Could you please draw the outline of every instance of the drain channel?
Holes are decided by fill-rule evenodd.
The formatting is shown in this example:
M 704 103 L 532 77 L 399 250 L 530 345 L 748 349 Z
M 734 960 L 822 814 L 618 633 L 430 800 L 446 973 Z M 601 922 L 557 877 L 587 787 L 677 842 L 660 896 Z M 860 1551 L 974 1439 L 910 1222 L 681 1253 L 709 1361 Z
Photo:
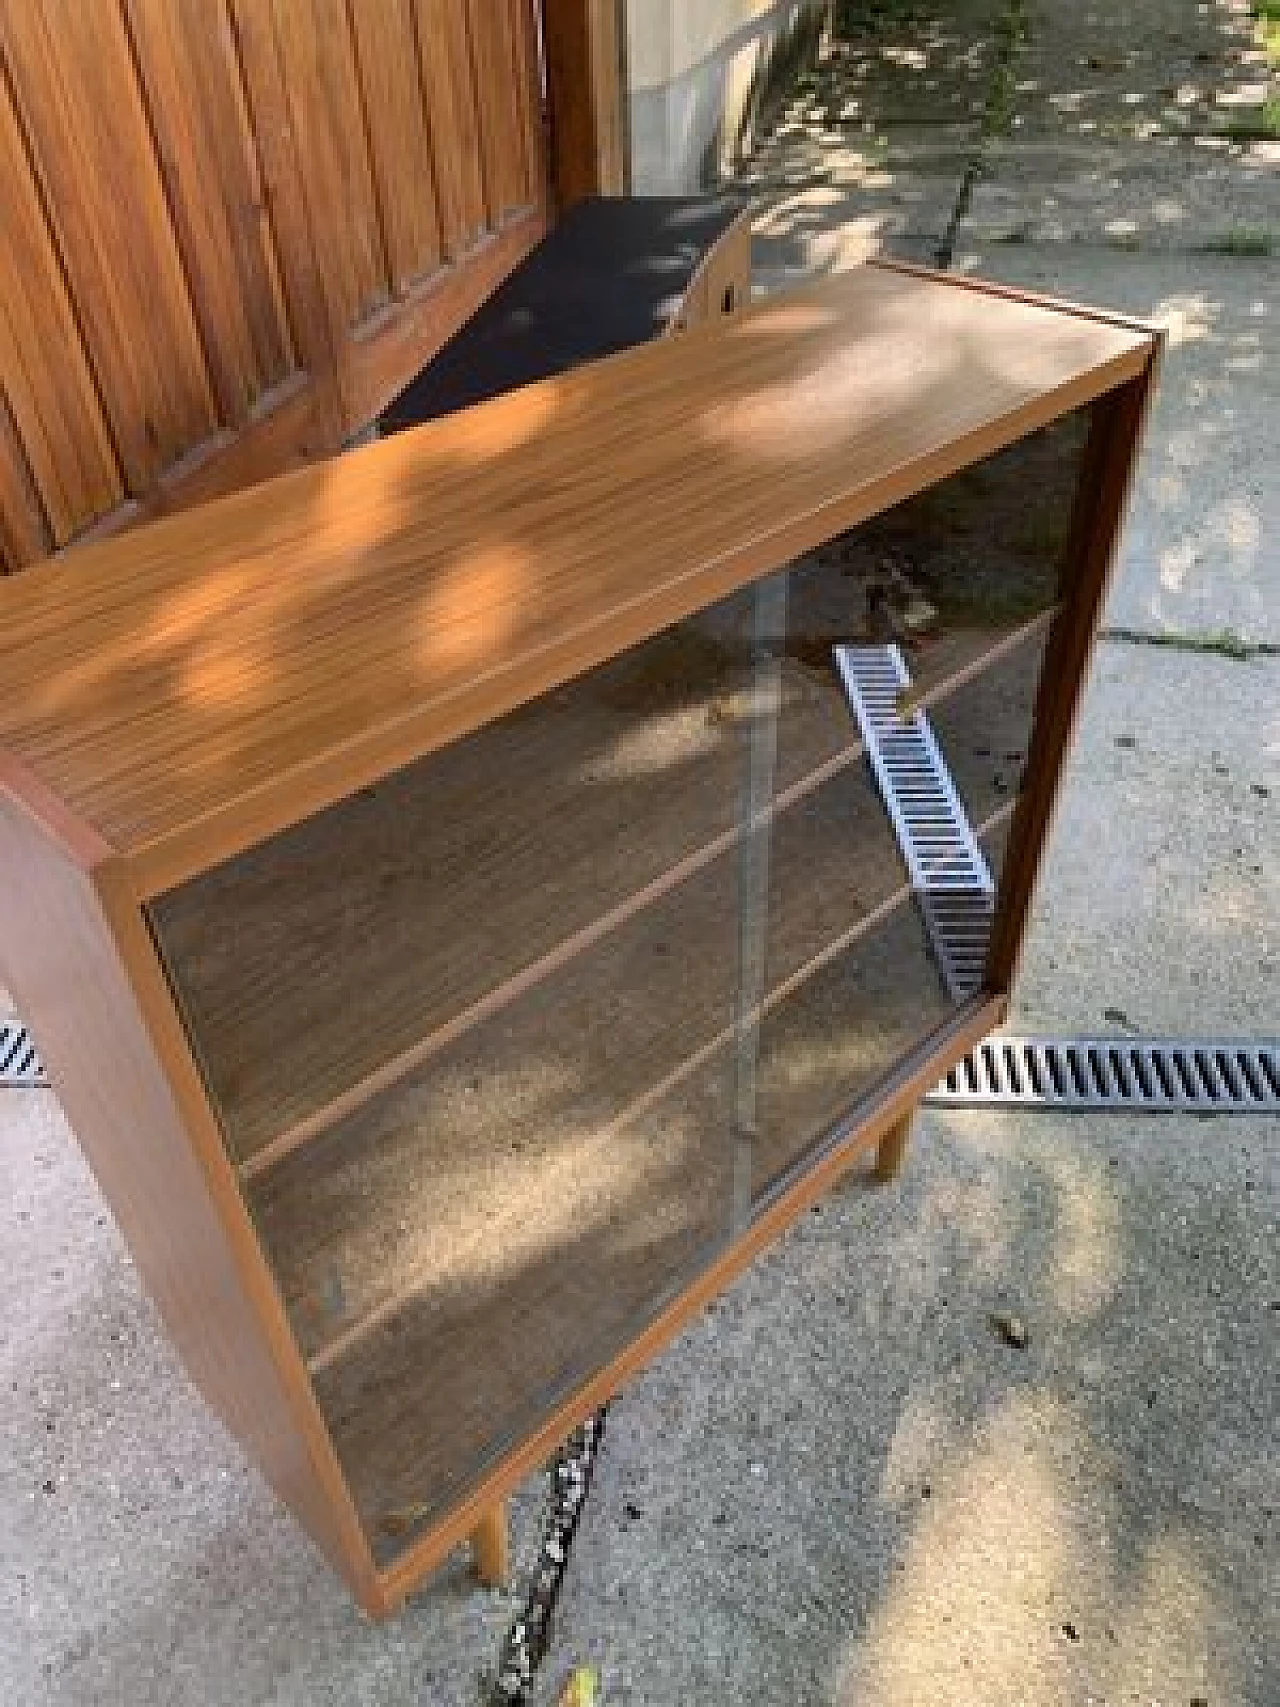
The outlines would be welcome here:
M 931 1104 L 978 1106 L 1013 1105 L 1071 1110 L 1158 1111 L 1188 1110 L 1208 1115 L 1280 1112 L 1280 1044 L 1268 1042 L 1162 1040 L 1107 1037 L 1069 1040 L 997 1035 L 980 1044 L 924 1099 Z
M 1013 1105 L 1067 1109 L 1189 1110 L 1215 1114 L 1280 1112 L 1280 1043 L 1137 1039 L 1110 1037 L 1067 1039 L 997 1035 L 982 1043 L 924 1098 L 930 1104 L 980 1106 Z M 0 1088 L 45 1088 L 48 1082 L 29 1032 L 18 1022 L 0 1022 Z
M 976 994 L 983 981 L 994 905 L 994 884 L 926 715 L 904 701 L 912 681 L 898 646 L 892 644 L 872 647 L 836 646 L 836 667 L 893 825 L 917 903 L 948 991 L 954 1001 Z
M 16 1021 L 0 1021 L 0 1088 L 36 1088 L 45 1086 L 47 1081 L 34 1044 L 25 1028 Z

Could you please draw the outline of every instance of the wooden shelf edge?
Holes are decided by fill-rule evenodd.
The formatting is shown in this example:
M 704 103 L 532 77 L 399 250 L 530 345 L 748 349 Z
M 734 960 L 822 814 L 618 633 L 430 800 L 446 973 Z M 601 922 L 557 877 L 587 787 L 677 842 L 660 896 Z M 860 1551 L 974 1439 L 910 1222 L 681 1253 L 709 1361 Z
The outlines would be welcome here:
M 742 832 L 738 824 L 697 848 L 660 875 L 456 1015 L 238 1162 L 237 1170 L 244 1183 L 252 1183 L 300 1149 L 397 1084 L 468 1031 L 490 1019 L 513 1002 L 739 844 Z M 1007 633 L 999 641 L 922 692 L 919 703 L 925 709 L 941 703 L 1027 641 L 1048 630 L 1062 607 L 1058 603 Z M 778 794 L 767 815 L 771 822 L 853 764 L 864 754 L 863 742 L 855 740 Z
M 739 1239 L 729 1246 L 619 1354 L 571 1394 L 524 1443 L 505 1457 L 453 1510 L 416 1541 L 397 1562 L 377 1573 L 384 1614 L 392 1613 L 453 1548 L 466 1540 L 488 1510 L 515 1490 L 524 1477 L 541 1465 L 573 1428 L 614 1395 L 666 1345 L 770 1243 L 838 1181 L 841 1176 L 896 1123 L 912 1112 L 934 1083 L 1005 1019 L 1007 996 L 987 992 L 970 1000 L 953 1018 L 918 1045 L 876 1089 L 860 1099 L 817 1145 L 818 1156 L 804 1174 L 779 1189 Z
M 766 993 L 758 1009 L 744 1017 L 754 1023 L 766 1017 L 862 937 L 883 922 L 910 900 L 913 890 L 909 882 L 903 884 Z M 724 1026 L 619 1112 L 600 1131 L 601 1138 L 620 1133 L 733 1042 L 738 1030 L 736 1024 Z M 328 1370 L 397 1313 L 414 1291 L 415 1277 L 411 1274 L 407 1282 L 306 1358 L 308 1372 L 313 1379 Z M 1018 802 L 1016 796 L 987 817 L 975 830 L 980 840 L 1012 818 Z
M 747 274 L 750 270 L 749 249 L 756 211 L 754 202 L 747 202 L 699 262 L 661 335 L 666 338 L 683 336 L 703 325 L 714 325 L 728 313 L 742 312 L 752 301 L 749 280 L 743 298 L 726 311 L 723 305 L 716 307 L 710 303 L 710 286 L 735 243 L 746 243 L 748 252 Z M 696 311 L 699 297 L 702 292 L 707 293 L 703 314 L 691 321 L 685 319 L 691 310 Z
M 926 280 L 941 278 L 954 287 L 1059 313 L 1068 313 L 1078 318 L 1136 333 L 1162 344 L 1167 336 L 1167 327 L 1150 319 L 1057 296 L 998 281 L 982 275 L 940 271 L 934 267 L 888 255 L 876 255 L 863 264 L 880 270 Z

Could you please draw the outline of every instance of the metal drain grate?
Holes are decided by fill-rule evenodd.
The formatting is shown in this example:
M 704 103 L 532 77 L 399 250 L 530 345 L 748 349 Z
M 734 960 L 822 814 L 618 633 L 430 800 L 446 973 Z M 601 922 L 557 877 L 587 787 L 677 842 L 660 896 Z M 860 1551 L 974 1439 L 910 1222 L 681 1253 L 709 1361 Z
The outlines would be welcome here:
M 47 1081 L 33 1042 L 25 1028 L 17 1021 L 0 1021 L 0 1087 L 32 1088 L 45 1086 Z
M 1189 1110 L 1214 1114 L 1280 1112 L 1280 1043 L 1132 1039 L 1112 1037 L 1066 1040 L 997 1035 L 977 1047 L 925 1098 L 929 1103 L 966 1106 L 1015 1105 L 1069 1109 L 1155 1111 Z
M 915 897 L 949 994 L 956 1000 L 966 999 L 981 987 L 986 962 L 994 904 L 994 882 L 928 721 L 920 710 L 903 709 L 903 694 L 911 687 L 910 675 L 897 645 L 834 648 L 837 669 L 896 833 Z

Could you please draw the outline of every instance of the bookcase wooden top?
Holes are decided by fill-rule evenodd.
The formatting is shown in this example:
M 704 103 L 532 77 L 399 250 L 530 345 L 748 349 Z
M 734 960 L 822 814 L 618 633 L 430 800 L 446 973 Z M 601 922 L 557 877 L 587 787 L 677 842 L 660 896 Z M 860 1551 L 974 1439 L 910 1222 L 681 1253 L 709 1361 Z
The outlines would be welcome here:
M 124 858 L 142 894 L 167 887 L 597 663 L 852 525 L 1142 372 L 1156 339 L 1150 327 L 942 277 L 873 264 L 769 300 L 733 320 L 650 345 L 62 557 L 0 584 L 0 780 L 44 817 L 82 862 Z

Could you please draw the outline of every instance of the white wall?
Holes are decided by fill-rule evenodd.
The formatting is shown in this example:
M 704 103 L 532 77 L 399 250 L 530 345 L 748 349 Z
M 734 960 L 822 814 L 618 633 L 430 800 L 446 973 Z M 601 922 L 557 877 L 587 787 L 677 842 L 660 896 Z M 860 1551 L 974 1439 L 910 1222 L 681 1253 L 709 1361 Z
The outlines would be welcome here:
M 787 43 L 792 31 L 828 11 L 827 0 L 626 0 L 631 187 L 636 194 L 685 193 L 713 182 L 732 161 L 744 124 L 750 125 L 753 81 L 758 71 L 766 79 L 772 56 Z

